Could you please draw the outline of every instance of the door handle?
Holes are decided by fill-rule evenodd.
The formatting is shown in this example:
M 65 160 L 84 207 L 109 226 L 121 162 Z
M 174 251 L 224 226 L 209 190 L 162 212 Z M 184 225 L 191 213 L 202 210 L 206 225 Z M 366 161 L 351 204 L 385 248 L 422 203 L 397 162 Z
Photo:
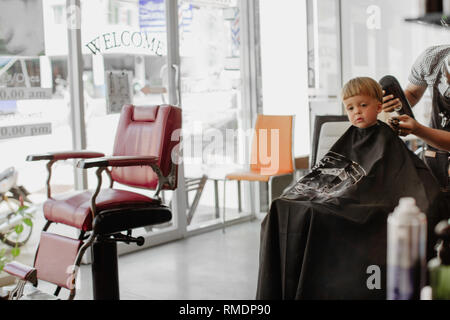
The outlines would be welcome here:
M 171 67 L 175 70 L 175 87 L 176 93 L 175 91 L 176 101 L 175 106 L 179 106 L 180 105 L 181 97 L 181 93 L 179 87 L 180 81 L 180 77 L 179 66 L 173 63 Z M 165 64 L 161 67 L 160 74 L 160 78 L 163 79 L 164 72 L 165 72 L 167 68 L 167 64 Z M 164 104 L 168 104 L 164 95 L 164 93 L 161 93 L 161 97 Z M 168 85 L 165 86 L 168 87 Z

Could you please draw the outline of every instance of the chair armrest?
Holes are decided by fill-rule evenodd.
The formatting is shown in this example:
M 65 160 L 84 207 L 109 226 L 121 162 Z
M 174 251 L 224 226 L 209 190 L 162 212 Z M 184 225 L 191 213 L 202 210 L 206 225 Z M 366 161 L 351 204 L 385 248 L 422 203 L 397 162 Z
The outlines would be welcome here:
M 115 167 L 138 166 L 146 166 L 157 167 L 158 162 L 159 158 L 150 156 L 112 156 L 110 157 L 105 157 L 89 160 L 80 160 L 77 164 L 78 168 L 86 169 L 96 167 L 106 167 L 110 166 Z
M 96 173 L 98 181 L 97 187 L 91 198 L 91 208 L 94 219 L 97 212 L 95 202 L 97 196 L 100 191 L 102 181 L 101 176 L 101 172 L 109 167 L 149 166 L 151 167 L 158 177 L 158 185 L 155 194 L 155 196 L 159 198 L 159 193 L 165 184 L 169 185 L 169 186 L 173 184 L 173 177 L 169 176 L 165 178 L 158 164 L 159 158 L 152 156 L 112 156 L 110 157 L 104 157 L 95 159 L 83 160 L 78 161 L 77 167 L 82 169 L 97 168 L 97 172 Z
M 85 151 L 81 150 L 83 151 L 69 151 L 55 152 L 51 152 L 43 154 L 29 155 L 27 156 L 26 161 L 55 160 L 53 161 L 62 160 L 81 158 L 93 158 L 104 157 L 105 155 L 104 154 L 99 152 Z
M 2 271 L 4 271 L 22 280 L 31 282 L 32 284 L 36 284 L 37 282 L 37 270 L 34 268 L 23 264 L 16 261 L 13 261 L 13 262 L 6 264 Z
M 55 162 L 59 160 L 75 159 L 80 158 L 94 158 L 103 157 L 104 153 L 81 150 L 82 151 L 70 151 L 54 152 L 50 152 L 42 154 L 28 155 L 25 161 L 33 161 L 48 160 L 47 164 L 47 168 L 48 174 L 46 185 L 47 193 L 47 198 L 51 198 L 51 190 L 50 183 L 52 172 L 52 167 Z

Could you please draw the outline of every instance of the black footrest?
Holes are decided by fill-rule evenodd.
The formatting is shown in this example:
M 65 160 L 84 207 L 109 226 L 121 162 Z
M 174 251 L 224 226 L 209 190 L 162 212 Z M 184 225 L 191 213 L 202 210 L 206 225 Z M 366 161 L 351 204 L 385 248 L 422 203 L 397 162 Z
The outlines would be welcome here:
M 170 221 L 172 218 L 172 214 L 169 208 L 165 206 L 151 206 L 153 207 L 135 208 L 131 207 L 101 211 L 95 218 L 93 224 L 93 228 L 96 234 L 101 235 L 112 234 L 137 228 L 142 227 L 164 223 Z

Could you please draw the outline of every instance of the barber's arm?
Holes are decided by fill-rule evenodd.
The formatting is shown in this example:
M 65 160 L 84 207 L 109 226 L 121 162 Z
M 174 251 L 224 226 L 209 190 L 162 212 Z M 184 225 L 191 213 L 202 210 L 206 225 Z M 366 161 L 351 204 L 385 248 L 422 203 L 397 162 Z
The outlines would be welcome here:
M 425 141 L 428 144 L 436 148 L 447 151 L 450 151 L 450 132 L 445 131 L 428 127 L 421 124 L 407 115 L 402 115 L 395 117 L 399 120 L 399 124 L 400 134 L 401 136 L 405 136 L 409 134 L 413 134 Z
M 410 83 L 404 91 L 405 95 L 409 102 L 411 107 L 414 107 L 420 100 L 425 92 L 427 88 L 426 86 L 420 86 L 414 85 Z M 392 95 L 388 95 L 383 97 L 383 102 L 382 107 L 384 112 L 392 112 L 396 109 L 402 107 L 400 100 Z M 382 94 L 385 94 L 384 90 Z

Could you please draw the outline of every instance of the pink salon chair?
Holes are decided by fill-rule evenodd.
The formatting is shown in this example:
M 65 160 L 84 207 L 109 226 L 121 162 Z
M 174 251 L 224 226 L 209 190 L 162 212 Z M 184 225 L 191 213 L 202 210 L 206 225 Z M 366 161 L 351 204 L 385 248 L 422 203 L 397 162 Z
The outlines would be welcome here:
M 177 186 L 177 154 L 181 125 L 181 109 L 170 105 L 144 106 L 125 105 L 122 110 L 115 139 L 113 155 L 107 158 L 101 153 L 84 151 L 76 152 L 61 152 L 27 156 L 28 161 L 47 160 L 48 177 L 47 184 L 47 192 L 48 198 L 43 205 L 44 215 L 47 221 L 37 250 L 33 267 L 14 262 L 5 266 L 5 271 L 19 278 L 18 286 L 8 294 L 10 299 L 56 299 L 62 287 L 69 290 L 69 299 L 74 299 L 76 291 L 75 284 L 76 274 L 84 253 L 90 246 L 92 255 L 93 298 L 97 300 L 120 298 L 119 291 L 117 248 L 117 242 L 144 244 L 144 238 L 132 238 L 132 229 L 164 223 L 172 219 L 170 208 L 162 203 L 159 193 L 163 190 L 174 190 Z M 56 197 L 51 195 L 50 181 L 52 166 L 57 160 L 80 159 L 76 167 L 84 169 L 95 168 L 98 181 L 96 190 Z M 60 223 L 78 229 L 80 233 L 78 240 L 47 231 L 52 223 Z M 114 183 L 144 189 L 156 190 L 153 196 L 113 188 Z M 38 280 L 49 282 L 57 286 L 54 295 L 39 292 L 37 288 Z M 102 172 L 106 172 L 110 179 L 109 188 L 102 188 Z M 29 295 L 24 295 L 26 282 L 32 283 L 34 288 Z

